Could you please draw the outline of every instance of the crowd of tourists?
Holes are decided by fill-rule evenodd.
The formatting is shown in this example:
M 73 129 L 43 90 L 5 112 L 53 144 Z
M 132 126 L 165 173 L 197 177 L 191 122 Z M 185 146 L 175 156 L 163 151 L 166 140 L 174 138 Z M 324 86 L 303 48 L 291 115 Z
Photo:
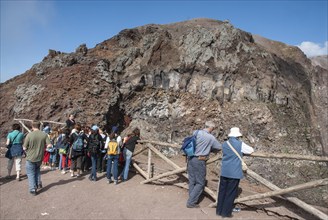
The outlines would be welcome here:
M 96 125 L 85 126 L 75 123 L 74 116 L 70 115 L 69 119 L 66 122 L 66 127 L 62 129 L 51 129 L 49 124 L 44 123 L 42 131 L 40 122 L 32 122 L 32 130 L 24 139 L 24 135 L 19 124 L 13 124 L 12 130 L 7 137 L 7 149 L 6 157 L 9 159 L 7 168 L 8 172 L 7 178 L 11 178 L 11 173 L 14 161 L 16 166 L 16 180 L 21 181 L 21 170 L 22 158 L 26 155 L 26 172 L 29 182 L 29 193 L 36 195 L 38 189 L 42 188 L 41 173 L 41 169 L 57 170 L 64 174 L 69 173 L 71 177 L 79 178 L 81 174 L 89 172 L 89 181 L 97 181 L 97 173 L 101 173 L 106 172 L 107 182 L 117 184 L 119 180 L 126 181 L 128 178 L 129 169 L 133 152 L 140 136 L 140 130 L 136 127 L 132 133 L 123 138 L 119 134 L 119 130 L 117 126 L 112 127 L 110 133 L 105 132 Z
M 90 172 L 89 181 L 97 181 L 97 173 L 106 172 L 107 182 L 116 184 L 120 181 L 126 181 L 128 178 L 129 169 L 133 153 L 138 140 L 140 140 L 140 130 L 136 127 L 132 133 L 123 138 L 119 135 L 119 130 L 117 126 L 113 126 L 108 134 L 96 125 L 85 126 L 75 123 L 74 116 L 70 115 L 67 121 L 65 129 L 51 129 L 49 125 L 44 124 L 42 132 L 40 129 L 40 122 L 32 122 L 32 131 L 25 137 L 20 131 L 20 124 L 13 124 L 13 131 L 8 134 L 7 139 L 7 144 L 8 150 L 5 157 L 9 158 L 8 165 L 8 176 L 10 176 L 14 161 L 16 165 L 16 179 L 20 181 L 22 157 L 26 154 L 26 169 L 29 185 L 29 191 L 32 195 L 36 195 L 38 189 L 42 188 L 41 175 L 40 169 L 58 170 L 63 174 L 70 173 L 71 177 L 79 178 L 83 173 Z M 234 206 L 234 201 L 238 194 L 238 189 L 239 181 L 243 178 L 242 159 L 243 154 L 249 154 L 253 153 L 254 149 L 243 142 L 240 138 L 242 135 L 238 127 L 231 128 L 228 136 L 228 140 L 222 144 L 211 134 L 217 126 L 211 121 L 206 121 L 204 129 L 194 131 L 192 136 L 195 136 L 195 151 L 193 155 L 188 157 L 187 169 L 189 181 L 189 197 L 186 204 L 187 208 L 199 208 L 199 199 L 204 189 L 206 182 L 206 161 L 208 160 L 210 152 L 222 150 L 223 154 L 220 179 L 216 214 L 225 217 L 231 217 L 233 211 L 241 211 Z M 121 166 L 121 172 L 119 173 L 119 166 Z

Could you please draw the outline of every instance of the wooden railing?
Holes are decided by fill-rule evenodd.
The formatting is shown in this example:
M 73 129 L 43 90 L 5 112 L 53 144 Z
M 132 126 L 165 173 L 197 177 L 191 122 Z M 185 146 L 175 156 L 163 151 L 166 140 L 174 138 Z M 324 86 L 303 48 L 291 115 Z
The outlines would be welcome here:
M 186 173 L 187 167 L 180 167 L 168 158 L 155 147 L 153 146 L 159 146 L 170 147 L 180 149 L 181 146 L 177 144 L 172 144 L 163 142 L 146 140 L 138 141 L 141 148 L 136 150 L 133 155 L 134 158 L 139 154 L 148 149 L 147 171 L 144 171 L 136 162 L 132 161 L 134 168 L 146 179 L 140 183 L 142 184 L 149 183 L 173 175 L 180 174 L 188 179 L 188 175 Z M 319 210 L 309 205 L 303 201 L 295 197 L 286 196 L 285 194 L 301 190 L 328 185 L 328 178 L 310 182 L 291 187 L 285 189 L 281 189 L 277 186 L 262 177 L 253 171 L 248 169 L 246 174 L 261 183 L 268 188 L 272 190 L 271 192 L 264 193 L 245 197 L 236 199 L 235 202 L 239 202 L 239 203 L 251 200 L 264 198 L 274 196 L 281 195 L 286 199 L 301 208 L 319 218 L 324 220 L 328 219 L 327 215 Z M 272 154 L 260 152 L 255 152 L 250 155 L 245 155 L 252 157 L 285 159 L 306 160 L 322 162 L 328 162 L 328 157 L 315 156 L 309 155 L 281 154 L 276 153 Z M 174 170 L 163 173 L 153 177 L 151 172 L 152 160 L 152 152 L 161 158 L 174 168 Z M 204 191 L 215 201 L 217 201 L 217 192 L 212 191 L 209 187 L 205 187 Z M 25 119 L 13 119 L 23 125 L 21 126 L 29 132 L 31 131 L 25 124 L 26 121 L 31 122 L 33 120 Z M 205 163 L 210 164 L 221 159 L 221 155 L 218 154 L 209 160 Z M 187 182 L 180 183 L 173 183 L 173 185 L 187 189 L 189 188 Z M 42 125 L 45 122 L 61 125 L 65 125 L 65 123 L 50 121 L 42 121 Z M 216 207 L 216 202 L 210 205 L 210 207 Z
M 187 167 L 180 167 L 168 158 L 156 148 L 153 146 L 160 146 L 176 148 L 180 149 L 180 145 L 156 141 L 144 140 L 140 140 L 138 145 L 142 147 L 134 153 L 133 157 L 148 149 L 147 171 L 145 171 L 138 166 L 136 162 L 132 164 L 146 180 L 141 181 L 141 184 L 150 183 L 154 181 L 162 179 L 162 178 L 178 174 L 182 175 L 188 179 L 188 175 L 186 173 Z M 261 183 L 272 191 L 270 192 L 244 197 L 236 199 L 234 202 L 241 203 L 246 201 L 281 195 L 286 199 L 306 211 L 312 214 L 320 219 L 327 220 L 328 216 L 324 213 L 301 200 L 297 198 L 286 195 L 288 193 L 328 185 L 328 178 L 323 179 L 306 183 L 283 189 L 280 188 L 259 175 L 248 168 L 247 175 Z M 274 154 L 256 152 L 247 156 L 254 157 L 287 159 L 308 160 L 322 162 L 328 162 L 328 157 L 313 156 L 309 155 L 281 154 L 274 153 Z M 152 152 L 161 158 L 173 167 L 175 169 L 153 177 L 150 169 L 152 162 Z M 215 201 L 217 201 L 217 193 L 207 187 L 203 190 Z M 205 163 L 210 164 L 219 160 L 222 159 L 221 153 L 214 156 Z M 172 183 L 174 185 L 188 189 L 188 185 L 186 181 L 185 183 Z M 210 204 L 210 207 L 216 207 L 217 202 Z
M 27 122 L 31 122 L 29 123 L 33 122 L 33 120 L 27 119 L 16 119 L 15 117 L 14 121 L 18 121 L 22 126 L 22 132 L 25 133 L 24 130 L 24 129 L 28 131 L 28 132 L 32 132 L 31 131 L 25 124 Z M 42 129 L 42 127 L 44 123 L 55 124 L 60 125 L 64 127 L 67 124 L 65 123 L 52 121 L 44 120 L 45 121 L 40 121 L 41 125 L 40 129 Z

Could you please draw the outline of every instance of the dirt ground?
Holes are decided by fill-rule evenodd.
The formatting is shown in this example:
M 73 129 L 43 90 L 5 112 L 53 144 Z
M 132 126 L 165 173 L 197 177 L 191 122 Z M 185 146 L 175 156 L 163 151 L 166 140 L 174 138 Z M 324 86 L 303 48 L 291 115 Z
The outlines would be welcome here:
M 87 173 L 77 178 L 72 178 L 68 173 L 63 175 L 57 170 L 42 170 L 42 176 L 43 188 L 39 191 L 37 196 L 30 195 L 28 191 L 28 182 L 25 169 L 25 158 L 23 161 L 22 181 L 16 181 L 14 174 L 11 179 L 6 179 L 7 171 L 7 159 L 2 157 L 0 159 L 1 176 L 0 179 L 1 202 L 0 215 L 1 219 L 222 219 L 215 214 L 215 209 L 207 206 L 213 202 L 208 196 L 204 196 L 200 203 L 201 208 L 190 209 L 186 208 L 186 202 L 188 195 L 188 190 L 171 185 L 156 183 L 158 184 L 139 184 L 144 178 L 132 169 L 128 181 L 119 183 L 118 185 L 108 184 L 106 180 L 105 173 L 98 174 L 98 182 L 89 182 Z M 314 219 L 314 218 L 294 209 L 283 206 L 283 202 L 275 201 L 271 199 L 266 199 L 249 205 L 239 205 L 243 210 L 238 213 L 234 213 L 233 219 Z M 241 181 L 244 196 L 250 194 L 255 189 L 263 190 L 256 185 L 248 184 L 246 180 Z M 217 179 L 209 171 L 208 176 L 208 182 L 212 187 L 217 185 Z M 165 169 L 163 163 L 158 160 L 158 164 L 154 161 L 157 170 Z M 178 158 L 175 162 L 179 162 L 179 166 L 183 166 L 183 160 Z M 135 160 L 142 159 L 142 155 Z M 144 166 L 141 162 L 139 166 Z

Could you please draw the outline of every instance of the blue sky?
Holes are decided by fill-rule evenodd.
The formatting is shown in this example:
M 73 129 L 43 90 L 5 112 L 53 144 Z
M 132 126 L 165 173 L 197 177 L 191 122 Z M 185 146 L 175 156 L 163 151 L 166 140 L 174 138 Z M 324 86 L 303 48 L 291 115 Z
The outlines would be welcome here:
M 291 45 L 299 46 L 308 56 L 327 54 L 328 39 L 327 22 L 328 0 L 322 0 L 288 1 L 284 0 L 276 1 L 263 0 L 247 1 L 161 1 L 109 1 L 85 0 L 81 1 L 75 0 L 42 1 L 26 0 L 1 0 L 1 42 L 0 46 L 1 54 L 1 83 L 30 69 L 35 63 L 39 63 L 48 54 L 48 50 L 52 49 L 64 52 L 73 52 L 81 44 L 86 43 L 88 48 L 92 48 L 97 44 L 115 35 L 123 29 L 136 27 L 151 23 L 164 24 L 182 21 L 200 17 L 221 20 L 229 20 L 235 27 L 264 37 Z

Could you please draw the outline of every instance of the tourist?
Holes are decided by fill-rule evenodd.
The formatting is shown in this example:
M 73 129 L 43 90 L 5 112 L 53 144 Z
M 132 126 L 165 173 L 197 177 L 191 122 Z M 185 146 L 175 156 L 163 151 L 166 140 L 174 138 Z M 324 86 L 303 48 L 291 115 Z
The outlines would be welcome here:
M 97 172 L 100 173 L 106 172 L 106 160 L 104 158 L 106 155 L 106 149 L 102 148 L 102 150 L 101 148 L 98 155 L 97 164 Z M 105 143 L 108 136 L 106 132 L 105 132 L 101 129 L 99 127 L 99 133 L 102 138 L 103 145 L 101 146 L 105 146 Z
M 42 165 L 40 166 L 44 169 L 46 169 L 50 168 L 49 163 L 50 156 L 50 152 L 48 151 L 46 146 L 44 146 L 44 155 L 42 161 Z M 47 123 L 45 123 L 44 122 L 43 127 L 44 125 L 43 132 L 47 134 L 50 140 L 50 136 L 51 130 L 50 125 Z
M 206 121 L 204 130 L 199 130 L 192 132 L 196 137 L 196 144 L 194 156 L 188 158 L 187 170 L 188 174 L 189 184 L 189 197 L 187 201 L 187 208 L 196 208 L 200 207 L 198 203 L 199 198 L 203 191 L 205 186 L 206 178 L 206 161 L 208 160 L 211 150 L 220 150 L 222 149 L 221 145 L 213 135 L 211 134 L 215 128 L 215 123 L 211 121 Z
M 91 159 L 92 167 L 91 171 L 91 175 L 89 176 L 89 180 L 94 181 L 98 180 L 97 179 L 97 161 L 100 150 L 101 149 L 103 148 L 103 144 L 101 135 L 99 134 L 99 130 L 98 126 L 94 125 L 91 128 L 91 133 L 88 138 L 88 145 L 87 143 L 88 154 L 90 155 Z
M 118 182 L 118 162 L 121 148 L 122 144 L 122 139 L 118 134 L 113 132 L 110 135 L 107 139 L 106 141 L 105 148 L 107 151 L 107 158 L 106 156 L 107 162 L 107 167 L 106 174 L 108 183 L 110 183 L 112 182 L 111 177 L 113 173 L 114 179 L 114 184 L 116 185 Z M 112 167 L 113 164 L 113 169 Z
M 17 180 L 20 181 L 21 163 L 22 161 L 23 149 L 22 145 L 24 137 L 23 133 L 20 132 L 21 126 L 16 123 L 12 125 L 12 131 L 8 134 L 6 144 L 11 158 L 8 158 L 8 167 L 7 165 L 8 173 L 7 178 L 10 178 L 11 173 L 14 161 L 15 161 L 16 177 Z
M 87 137 L 81 129 L 81 126 L 78 124 L 76 124 L 70 136 L 70 146 L 71 146 L 70 150 L 70 154 L 69 156 L 71 160 L 71 177 L 75 177 L 75 172 L 76 170 L 76 175 L 78 178 L 81 174 L 80 169 L 81 171 L 82 164 L 82 160 L 84 155 L 85 149 L 85 144 L 83 144 L 87 141 Z
M 88 151 L 87 146 L 84 150 L 82 159 L 81 172 L 82 173 L 86 171 L 88 171 L 91 166 L 91 159 L 88 155 Z M 86 140 L 88 140 L 90 133 L 91 133 L 90 128 L 91 127 L 85 126 L 82 127 L 82 131 L 86 136 Z
M 70 130 L 67 128 L 62 129 L 64 130 L 60 130 L 60 132 L 59 136 L 57 140 L 56 148 L 58 149 L 59 157 L 59 169 L 63 175 L 64 173 L 65 175 L 67 167 L 70 167 L 70 164 L 68 164 L 68 159 L 67 155 L 69 150 L 69 142 Z
M 70 114 L 68 119 L 66 121 L 66 126 L 71 132 L 74 127 L 76 123 L 75 121 L 75 117 L 74 114 Z
M 234 209 L 234 201 L 238 194 L 238 186 L 240 181 L 243 177 L 242 163 L 241 158 L 244 154 L 250 154 L 254 152 L 253 148 L 249 146 L 239 139 L 242 135 L 238 127 L 232 127 L 228 136 L 228 140 L 222 144 L 223 151 L 223 155 L 222 160 L 220 182 L 218 196 L 218 201 L 216 210 L 216 214 L 223 217 L 232 217 L 232 211 L 240 211 L 240 209 Z M 238 157 L 237 152 L 239 155 Z
M 128 178 L 129 168 L 134 150 L 138 140 L 140 140 L 140 130 L 137 128 L 135 128 L 129 138 L 124 145 L 124 152 L 123 152 L 125 160 L 125 164 L 122 172 L 120 176 L 123 181 L 126 181 Z
M 53 129 L 49 136 L 50 138 L 51 144 L 52 142 L 52 146 L 51 148 L 47 148 L 47 152 L 51 153 L 50 154 L 49 161 L 50 169 L 53 170 L 56 168 L 57 156 L 58 150 L 57 152 L 56 144 L 58 139 L 59 133 L 58 129 L 56 128 L 54 129 Z
M 36 195 L 38 188 L 42 188 L 41 175 L 40 169 L 41 163 L 44 153 L 44 146 L 50 147 L 52 146 L 49 138 L 47 134 L 39 130 L 40 126 L 40 122 L 32 122 L 32 132 L 27 135 L 24 142 L 23 148 L 26 152 L 26 171 L 29 183 L 29 191 L 32 195 Z

